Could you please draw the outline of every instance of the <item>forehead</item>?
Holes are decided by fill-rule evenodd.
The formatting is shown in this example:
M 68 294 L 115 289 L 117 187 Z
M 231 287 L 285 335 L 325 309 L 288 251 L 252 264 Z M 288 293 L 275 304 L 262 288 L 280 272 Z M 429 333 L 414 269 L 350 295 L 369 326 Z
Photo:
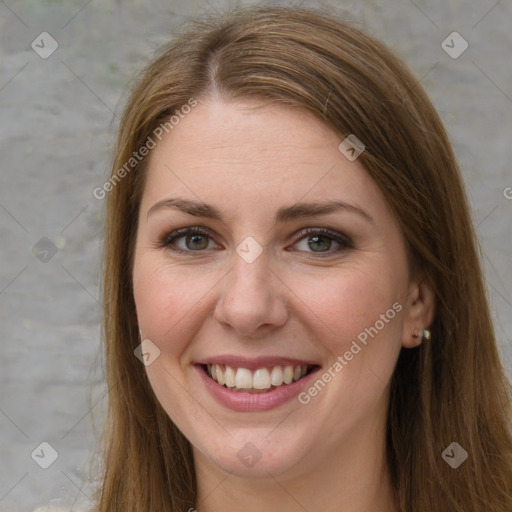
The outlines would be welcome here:
M 221 209 L 237 208 L 238 212 L 264 206 L 264 210 L 305 199 L 309 201 L 330 200 L 356 201 L 386 208 L 382 195 L 364 167 L 356 160 L 351 162 L 337 149 L 342 139 L 309 112 L 276 105 L 262 105 L 255 102 L 228 103 L 214 100 L 200 103 L 175 126 L 152 151 L 150 156 L 142 209 L 147 209 L 167 194 L 178 195 L 215 204 Z

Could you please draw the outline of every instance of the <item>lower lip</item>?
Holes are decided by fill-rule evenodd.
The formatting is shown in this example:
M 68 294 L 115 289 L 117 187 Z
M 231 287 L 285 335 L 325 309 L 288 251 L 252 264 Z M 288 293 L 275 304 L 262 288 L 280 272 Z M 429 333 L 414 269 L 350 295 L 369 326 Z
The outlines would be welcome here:
M 225 387 L 220 385 L 208 376 L 201 365 L 195 365 L 204 384 L 215 400 L 220 404 L 228 408 L 238 412 L 254 412 L 271 410 L 280 406 L 290 401 L 297 396 L 308 384 L 315 374 L 318 369 L 313 370 L 312 372 L 297 381 L 287 385 L 283 385 L 265 393 L 252 393 L 232 391 Z

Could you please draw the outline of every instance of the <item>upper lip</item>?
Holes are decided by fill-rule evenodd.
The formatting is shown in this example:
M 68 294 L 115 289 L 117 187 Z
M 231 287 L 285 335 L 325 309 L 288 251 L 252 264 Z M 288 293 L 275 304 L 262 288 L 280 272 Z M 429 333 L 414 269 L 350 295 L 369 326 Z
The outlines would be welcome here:
M 261 356 L 253 358 L 249 358 L 245 356 L 239 356 L 230 354 L 232 355 L 221 355 L 209 357 L 201 360 L 196 363 L 202 365 L 212 365 L 210 364 L 226 365 L 231 367 L 242 368 L 253 370 L 266 367 L 279 366 L 285 366 L 289 365 L 294 366 L 302 365 L 319 366 L 316 362 L 309 360 L 302 360 L 293 358 L 278 356 Z

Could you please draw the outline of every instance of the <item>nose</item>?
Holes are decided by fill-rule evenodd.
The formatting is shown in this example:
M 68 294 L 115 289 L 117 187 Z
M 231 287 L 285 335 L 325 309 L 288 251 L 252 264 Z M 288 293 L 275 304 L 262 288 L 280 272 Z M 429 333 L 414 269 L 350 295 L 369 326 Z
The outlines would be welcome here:
M 224 326 L 232 328 L 240 335 L 246 337 L 257 337 L 269 332 L 285 324 L 288 317 L 288 311 L 286 297 L 286 287 L 271 268 L 264 251 L 255 261 L 248 263 L 237 254 L 234 254 L 232 267 L 230 271 L 222 281 L 223 285 L 220 296 L 215 309 L 215 319 Z

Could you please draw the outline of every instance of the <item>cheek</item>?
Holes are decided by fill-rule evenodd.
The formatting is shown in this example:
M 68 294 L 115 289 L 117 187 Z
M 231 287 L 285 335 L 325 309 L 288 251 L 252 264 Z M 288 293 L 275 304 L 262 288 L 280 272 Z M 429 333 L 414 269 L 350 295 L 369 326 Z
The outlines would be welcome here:
M 313 279 L 305 278 L 297 279 L 293 290 L 301 297 L 304 306 L 304 315 L 318 318 L 319 322 L 330 335 L 332 349 L 339 345 L 341 349 L 346 342 L 354 339 L 367 328 L 374 325 L 384 313 L 385 320 L 393 320 L 397 317 L 395 309 L 402 309 L 396 306 L 394 311 L 392 307 L 400 295 L 396 275 L 394 279 L 385 272 L 379 272 L 369 266 L 365 269 L 343 268 L 337 269 L 328 276 L 320 281 Z M 386 322 L 386 330 L 394 322 L 390 321 Z M 380 321 L 377 327 L 382 327 Z M 393 310 L 386 315 L 389 309 Z
M 181 331 L 189 323 L 191 318 L 196 318 L 201 304 L 201 299 L 208 293 L 208 279 L 191 279 L 190 273 L 180 272 L 178 268 L 173 268 L 168 265 L 153 261 L 148 257 L 141 256 L 136 262 L 134 268 L 134 296 L 139 324 L 144 337 L 151 339 L 157 343 L 160 349 L 166 352 L 170 350 L 177 351 L 183 337 L 175 335 L 177 331 Z
M 352 428 L 362 418 L 374 413 L 381 406 L 401 348 L 401 332 L 403 324 L 403 306 L 400 300 L 400 274 L 392 276 L 387 272 L 376 272 L 372 266 L 364 269 L 340 269 L 321 285 L 310 279 L 302 280 L 296 289 L 306 307 L 299 313 L 316 325 L 314 335 L 319 342 L 319 346 L 330 355 L 317 378 L 323 382 L 315 381 L 301 396 L 301 404 L 310 404 L 319 416 L 326 415 L 343 430 Z
M 193 425 L 199 423 L 204 412 L 191 395 L 182 392 L 187 386 L 187 375 L 183 371 L 187 361 L 184 360 L 188 344 L 194 337 L 203 321 L 204 302 L 212 285 L 207 279 L 193 278 L 191 273 L 181 271 L 148 254 L 136 258 L 133 276 L 134 294 L 138 320 L 144 339 L 149 339 L 158 346 L 160 353 L 153 363 L 144 368 L 158 400 L 164 407 L 167 413 L 182 431 L 187 432 L 193 430 Z
M 314 338 L 318 341 L 319 348 L 329 355 L 320 377 L 328 380 L 327 393 L 316 403 L 316 407 L 331 407 L 332 403 L 337 403 L 335 410 L 341 414 L 339 421 L 344 423 L 344 411 L 351 410 L 356 416 L 365 414 L 379 403 L 394 370 L 401 346 L 401 332 L 403 324 L 403 307 L 401 303 L 402 275 L 389 261 L 384 262 L 375 260 L 357 268 L 353 266 L 336 269 L 328 278 L 319 282 L 311 278 L 297 280 L 296 290 L 306 307 L 298 314 L 310 319 L 315 326 Z M 315 384 L 316 388 L 307 390 L 305 400 L 314 400 L 322 386 Z M 330 414 L 336 414 L 333 409 Z

